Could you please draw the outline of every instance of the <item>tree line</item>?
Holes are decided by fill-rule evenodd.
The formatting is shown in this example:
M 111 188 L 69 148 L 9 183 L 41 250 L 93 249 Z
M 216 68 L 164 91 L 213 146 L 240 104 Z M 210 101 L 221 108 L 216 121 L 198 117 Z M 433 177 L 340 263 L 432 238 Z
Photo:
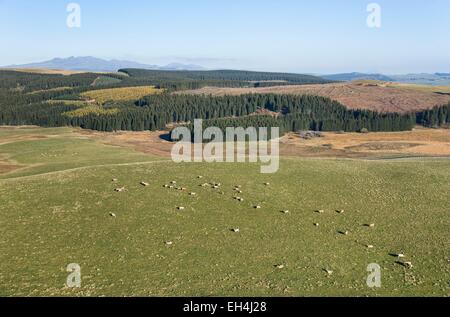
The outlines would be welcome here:
M 130 77 L 126 80 L 139 84 L 145 83 L 153 85 L 157 87 L 174 91 L 179 90 L 183 90 L 198 89 L 206 86 L 223 87 L 259 87 L 285 85 L 322 84 L 333 82 L 322 78 L 310 75 L 282 73 L 259 72 L 228 70 L 198 71 L 169 71 L 155 70 L 133 69 L 122 69 L 118 72 L 126 73 Z
M 444 126 L 448 126 L 450 123 L 450 103 L 443 106 L 438 106 L 431 109 L 427 110 L 417 113 L 417 123 L 423 125 L 427 127 L 435 127 L 435 128 Z

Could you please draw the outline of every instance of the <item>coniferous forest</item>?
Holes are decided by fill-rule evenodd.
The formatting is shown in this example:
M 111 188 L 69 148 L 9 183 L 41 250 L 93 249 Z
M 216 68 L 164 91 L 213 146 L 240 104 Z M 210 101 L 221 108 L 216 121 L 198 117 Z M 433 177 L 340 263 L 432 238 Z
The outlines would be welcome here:
M 104 75 L 103 80 L 98 81 L 99 74 L 87 73 L 67 76 L 24 73 L 12 71 L 0 71 L 0 125 L 36 125 L 45 127 L 70 126 L 101 131 L 129 130 L 134 131 L 166 129 L 167 125 L 173 123 L 183 123 L 187 125 L 195 119 L 205 119 L 204 127 L 212 126 L 227 127 L 240 126 L 244 127 L 253 126 L 257 127 L 272 126 L 280 127 L 281 133 L 304 130 L 357 132 L 366 130 L 371 132 L 411 130 L 416 124 L 432 127 L 446 126 L 450 121 L 450 104 L 417 113 L 402 114 L 394 113 L 381 113 L 365 110 L 350 110 L 336 101 L 322 97 L 267 94 L 254 94 L 218 97 L 181 94 L 172 94 L 172 90 L 192 89 L 220 82 L 222 86 L 237 87 L 245 85 L 254 85 L 258 81 L 265 85 L 269 85 L 271 81 L 283 80 L 292 84 L 320 82 L 315 76 L 227 71 L 199 72 L 173 72 L 138 70 L 123 70 L 128 76 L 117 73 Z M 94 107 L 88 106 L 86 111 L 80 111 L 80 93 L 107 88 L 128 87 L 137 85 L 152 85 L 158 87 L 167 87 L 160 93 L 144 97 L 134 101 L 118 102 L 113 101 Z

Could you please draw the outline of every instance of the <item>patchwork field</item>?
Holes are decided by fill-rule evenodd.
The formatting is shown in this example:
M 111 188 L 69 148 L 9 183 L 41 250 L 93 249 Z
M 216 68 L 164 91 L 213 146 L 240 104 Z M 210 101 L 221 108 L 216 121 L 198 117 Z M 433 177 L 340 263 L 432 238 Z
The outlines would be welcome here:
M 196 90 L 185 91 L 178 93 L 214 95 L 238 95 L 250 93 L 258 93 L 263 94 L 267 93 L 288 94 L 303 95 L 301 94 L 317 95 L 330 98 L 339 102 L 351 109 L 365 109 L 383 112 L 397 112 L 401 113 L 418 111 L 446 104 L 450 101 L 450 95 L 440 94 L 433 90 L 429 89 L 420 89 L 414 88 L 414 85 L 405 86 L 373 83 L 361 82 L 352 82 L 350 83 L 327 84 L 317 85 L 304 85 L 282 86 L 255 88 L 226 88 L 208 87 Z M 445 93 L 448 90 L 442 89 Z
M 198 295 L 257 296 L 406 296 L 450 296 L 449 217 L 450 159 L 366 160 L 283 158 L 279 173 L 262 176 L 256 164 L 176 164 L 164 158 L 133 151 L 127 146 L 106 145 L 94 136 L 84 135 L 73 129 L 0 128 L 0 153 L 3 162 L 26 167 L 0 175 L 0 295 L 75 296 L 117 295 L 168 296 Z M 64 286 L 67 276 L 66 268 L 71 262 L 81 265 L 82 285 L 81 289 L 68 289 Z M 367 265 L 377 262 L 382 268 L 382 288 L 372 290 L 366 286 Z M 200 184 L 221 183 L 218 189 Z M 183 190 L 166 188 L 162 185 L 187 188 Z M 233 198 L 237 195 L 245 199 L 241 202 Z M 234 189 L 239 184 L 242 194 Z M 411 261 L 412 267 L 401 265 Z M 124 192 L 114 192 L 123 186 Z M 405 258 L 393 256 L 403 253 Z

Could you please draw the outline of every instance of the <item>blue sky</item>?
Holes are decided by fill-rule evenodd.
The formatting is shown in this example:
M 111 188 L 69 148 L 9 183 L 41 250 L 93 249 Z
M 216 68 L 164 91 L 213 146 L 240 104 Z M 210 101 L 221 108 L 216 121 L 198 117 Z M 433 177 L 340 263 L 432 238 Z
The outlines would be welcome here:
M 0 0 L 0 65 L 4 65 L 40 61 L 55 57 L 84 56 L 90 55 L 103 58 L 128 59 L 151 64 L 165 64 L 171 62 L 178 62 L 199 64 L 211 68 L 225 68 L 312 73 L 328 73 L 353 71 L 395 73 L 420 72 L 450 72 L 450 1 L 443 0 L 144 0 L 113 1 L 109 0 Z M 382 11 L 382 24 L 380 29 L 369 28 L 366 23 L 367 15 L 366 6 L 373 2 L 380 4 Z M 68 28 L 66 7 L 71 1 L 81 5 L 81 28 Z

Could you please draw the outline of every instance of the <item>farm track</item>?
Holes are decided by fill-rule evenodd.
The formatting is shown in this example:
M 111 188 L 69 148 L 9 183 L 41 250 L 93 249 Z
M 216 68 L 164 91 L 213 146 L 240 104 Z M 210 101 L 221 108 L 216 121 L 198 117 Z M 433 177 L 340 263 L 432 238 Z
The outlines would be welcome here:
M 169 160 L 159 160 L 157 161 L 138 162 L 128 163 L 108 164 L 87 166 L 56 171 L 25 176 L 24 176 L 1 179 L 0 178 L 0 182 L 3 181 L 20 180 L 34 178 L 39 177 L 56 175 L 64 173 L 68 173 L 86 170 L 97 168 L 110 167 L 119 167 L 132 166 L 147 165 L 161 163 L 173 162 Z
M 284 159 L 292 160 L 321 161 L 348 161 L 380 162 L 403 161 L 422 161 L 445 160 L 450 159 L 450 156 L 401 156 L 397 157 L 380 157 L 358 158 L 339 158 L 317 157 L 285 157 Z M 133 166 L 146 165 L 150 165 L 162 163 L 174 163 L 170 160 L 159 160 L 155 161 L 139 162 L 128 163 L 108 164 L 87 166 L 56 171 L 25 176 L 15 177 L 0 179 L 0 182 L 5 181 L 11 181 L 29 179 L 62 174 L 98 168 L 119 167 Z

